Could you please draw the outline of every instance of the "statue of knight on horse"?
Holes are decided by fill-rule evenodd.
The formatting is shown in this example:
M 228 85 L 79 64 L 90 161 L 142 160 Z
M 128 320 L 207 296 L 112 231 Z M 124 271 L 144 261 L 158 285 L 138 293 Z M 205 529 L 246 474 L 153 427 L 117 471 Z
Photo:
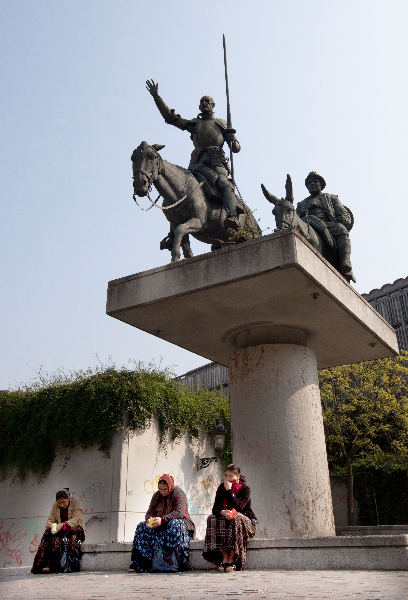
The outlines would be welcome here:
M 185 258 L 193 257 L 189 242 L 189 233 L 201 241 L 212 244 L 212 250 L 219 249 L 225 243 L 243 241 L 261 236 L 261 230 L 249 207 L 244 203 L 235 184 L 233 165 L 233 153 L 240 152 L 240 146 L 231 123 L 225 36 L 223 36 L 224 58 L 227 105 L 227 121 L 214 116 L 215 101 L 209 96 L 202 96 L 199 106 L 200 112 L 196 118 L 188 119 L 183 118 L 167 105 L 158 92 L 158 84 L 152 80 L 146 81 L 146 86 L 165 122 L 190 133 L 194 146 L 188 170 L 164 160 L 158 153 L 164 146 L 155 144 L 150 146 L 144 141 L 132 153 L 134 199 L 137 203 L 136 196 L 147 196 L 152 204 L 162 209 L 170 224 L 170 231 L 160 244 L 160 248 L 171 250 L 172 262 L 179 261 L 181 248 Z M 151 200 L 149 194 L 152 184 L 158 190 L 159 196 L 155 201 Z M 224 142 L 228 144 L 230 151 L 230 163 L 223 150 Z M 163 200 L 161 207 L 157 202 L 161 195 Z
M 162 209 L 170 223 L 170 233 L 160 242 L 160 248 L 171 250 L 172 262 L 179 261 L 181 247 L 184 257 L 193 257 L 189 242 L 189 233 L 201 241 L 212 244 L 212 249 L 217 249 L 230 240 L 240 241 L 262 235 L 259 226 L 250 209 L 234 192 L 235 184 L 230 175 L 228 162 L 222 147 L 226 141 L 232 152 L 238 152 L 241 146 L 235 136 L 235 130 L 228 127 L 224 120 L 214 117 L 213 109 L 215 104 L 211 96 L 203 96 L 200 101 L 200 114 L 195 119 L 185 119 L 170 109 L 158 93 L 158 84 L 151 80 L 146 85 L 166 123 L 190 132 L 194 145 L 188 170 L 164 160 L 157 152 L 165 146 L 157 145 L 150 146 L 144 141 L 132 153 L 134 196 L 148 196 L 150 188 L 153 184 L 163 198 Z
M 208 191 L 214 198 L 219 198 L 227 213 L 227 217 L 224 222 L 224 228 L 239 229 L 238 214 L 246 212 L 234 192 L 234 183 L 229 179 L 230 171 L 227 158 L 223 149 L 224 142 L 228 143 L 232 152 L 238 153 L 241 148 L 239 143 L 235 136 L 235 130 L 228 127 L 224 119 L 214 117 L 215 102 L 211 96 L 203 96 L 200 100 L 199 108 L 200 112 L 196 118 L 186 119 L 175 113 L 175 109 L 170 109 L 158 93 L 158 84 L 152 80 L 146 82 L 146 86 L 166 123 L 170 124 L 182 130 L 189 131 L 194 147 L 188 168 L 200 181 L 204 181 Z

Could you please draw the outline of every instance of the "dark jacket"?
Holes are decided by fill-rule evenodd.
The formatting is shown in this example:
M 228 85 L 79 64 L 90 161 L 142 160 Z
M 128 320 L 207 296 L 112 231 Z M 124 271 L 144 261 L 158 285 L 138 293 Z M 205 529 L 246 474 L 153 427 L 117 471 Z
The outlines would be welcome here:
M 177 485 L 169 495 L 171 503 L 171 512 L 161 517 L 162 523 L 167 525 L 168 521 L 172 519 L 180 519 L 184 520 L 188 531 L 192 532 L 194 537 L 195 530 L 195 526 L 189 515 L 187 498 L 185 492 Z M 158 490 L 152 497 L 148 510 L 145 516 L 145 520 L 156 516 L 156 509 L 160 499 L 160 493 Z
M 218 487 L 216 494 L 212 512 L 215 516 L 219 517 L 220 513 L 223 509 L 223 502 L 226 497 L 228 505 L 227 509 L 235 508 L 239 512 L 243 514 L 252 520 L 252 519 L 256 520 L 256 517 L 251 507 L 250 488 L 244 483 L 235 496 L 231 490 L 225 490 L 223 482 Z

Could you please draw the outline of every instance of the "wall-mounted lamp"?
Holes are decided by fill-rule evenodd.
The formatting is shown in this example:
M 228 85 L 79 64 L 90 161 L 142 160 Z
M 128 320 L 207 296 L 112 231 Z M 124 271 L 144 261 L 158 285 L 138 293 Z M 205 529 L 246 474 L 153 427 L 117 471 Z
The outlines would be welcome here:
M 209 466 L 213 462 L 218 460 L 223 451 L 225 446 L 226 430 L 222 423 L 218 417 L 216 424 L 212 430 L 214 441 L 214 446 L 217 456 L 211 457 L 200 458 L 197 464 L 197 470 L 203 469 Z

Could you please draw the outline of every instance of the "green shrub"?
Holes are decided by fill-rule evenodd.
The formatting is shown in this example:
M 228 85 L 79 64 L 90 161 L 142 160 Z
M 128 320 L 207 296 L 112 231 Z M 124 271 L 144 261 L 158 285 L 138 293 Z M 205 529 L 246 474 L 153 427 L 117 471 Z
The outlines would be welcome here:
M 193 392 L 177 383 L 168 371 L 139 365 L 133 370 L 111 368 L 91 374 L 87 372 L 54 378 L 51 382 L 41 381 L 30 388 L 19 389 L 0 396 L 0 474 L 2 478 L 12 475 L 24 479 L 29 472 L 41 479 L 48 474 L 55 457 L 64 457 L 67 462 L 74 447 L 88 448 L 95 445 L 108 458 L 114 433 L 123 427 L 133 432 L 142 432 L 150 426 L 153 417 L 158 418 L 161 446 L 166 452 L 168 436 L 174 441 L 185 436 L 197 439 L 201 431 L 211 437 L 211 431 L 219 417 L 227 430 L 226 446 L 222 458 L 224 464 L 231 460 L 230 414 L 228 398 L 218 393 L 204 390 Z

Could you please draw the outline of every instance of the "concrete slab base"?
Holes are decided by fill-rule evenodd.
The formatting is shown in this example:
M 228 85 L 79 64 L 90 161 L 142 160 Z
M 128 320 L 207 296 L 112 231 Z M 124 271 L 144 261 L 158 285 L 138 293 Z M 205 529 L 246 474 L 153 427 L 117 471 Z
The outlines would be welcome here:
M 399 352 L 395 331 L 344 279 L 330 264 L 321 257 L 303 237 L 288 229 L 213 252 L 111 281 L 108 285 L 106 314 L 222 365 L 229 366 L 231 353 L 240 348 L 267 343 L 294 343 L 308 345 L 316 356 L 318 369 L 391 356 Z
M 271 570 L 408 570 L 408 535 L 380 535 L 376 536 L 336 537 L 301 539 L 290 538 L 277 540 L 253 539 L 248 548 L 246 569 Z M 128 543 L 114 543 L 110 544 L 83 544 L 84 553 L 81 562 L 81 570 L 86 571 L 119 571 L 128 569 L 132 545 Z M 193 541 L 190 547 L 190 567 L 195 570 L 213 570 L 214 566 L 202 559 L 203 541 Z

